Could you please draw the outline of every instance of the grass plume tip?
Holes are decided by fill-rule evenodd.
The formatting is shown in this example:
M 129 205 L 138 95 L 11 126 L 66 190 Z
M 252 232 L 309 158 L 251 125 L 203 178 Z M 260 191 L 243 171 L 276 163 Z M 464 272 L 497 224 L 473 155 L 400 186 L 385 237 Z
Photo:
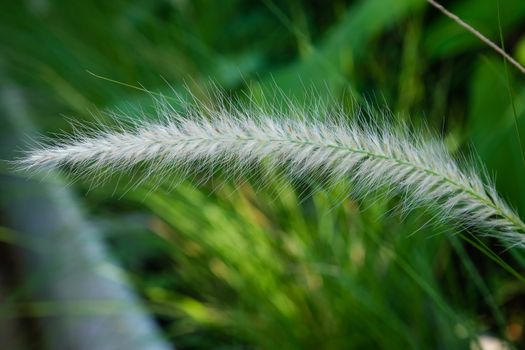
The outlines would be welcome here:
M 500 198 L 493 187 L 484 182 L 472 167 L 462 167 L 451 157 L 443 143 L 436 139 L 428 139 L 409 131 L 407 127 L 388 125 L 371 125 L 370 118 L 354 118 L 353 122 L 341 112 L 332 117 L 320 118 L 316 115 L 307 116 L 297 108 L 287 112 L 277 111 L 270 112 L 256 107 L 240 107 L 227 104 L 211 109 L 201 103 L 182 112 L 178 111 L 167 102 L 161 102 L 155 122 L 142 117 L 131 125 L 77 132 L 60 140 L 41 144 L 17 161 L 18 168 L 28 171 L 55 168 L 67 168 L 77 175 L 94 178 L 101 175 L 128 172 L 138 167 L 143 169 L 143 176 L 162 175 L 175 171 L 188 177 L 204 170 L 212 172 L 222 167 L 225 173 L 240 176 L 258 164 L 271 169 L 284 169 L 294 179 L 312 175 L 332 181 L 351 180 L 353 186 L 361 196 L 384 187 L 391 193 L 403 195 L 406 210 L 418 206 L 433 207 L 439 220 L 451 220 L 464 228 L 472 229 L 481 234 L 497 237 L 507 246 L 525 246 L 525 226 L 519 217 Z

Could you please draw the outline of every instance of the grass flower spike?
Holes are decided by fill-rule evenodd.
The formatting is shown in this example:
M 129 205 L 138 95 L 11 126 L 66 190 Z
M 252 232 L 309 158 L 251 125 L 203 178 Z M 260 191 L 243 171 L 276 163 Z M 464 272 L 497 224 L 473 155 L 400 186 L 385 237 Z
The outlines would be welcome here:
M 518 216 L 501 200 L 492 186 L 487 186 L 473 170 L 462 170 L 438 140 L 429 141 L 402 128 L 372 126 L 362 118 L 350 123 L 342 114 L 321 121 L 306 116 L 292 117 L 301 114 L 297 109 L 287 113 L 274 111 L 270 114 L 258 108 L 234 107 L 230 105 L 211 110 L 201 107 L 193 108 L 183 113 L 175 111 L 169 104 L 165 103 L 159 109 L 159 121 L 139 121 L 131 126 L 87 132 L 79 132 L 60 141 L 46 144 L 29 152 L 17 164 L 25 170 L 66 167 L 83 176 L 93 177 L 127 171 L 139 167 L 146 169 L 143 176 L 159 176 L 175 171 L 187 175 L 193 175 L 203 170 L 212 172 L 222 167 L 228 175 L 241 175 L 260 162 L 270 169 L 285 169 L 294 179 L 315 176 L 335 182 L 350 178 L 355 189 L 362 195 L 380 188 L 386 188 L 405 197 L 407 209 L 417 206 L 429 206 L 437 210 L 440 220 L 451 220 L 466 228 L 473 228 L 478 232 L 497 237 L 510 246 L 525 246 L 525 226 Z

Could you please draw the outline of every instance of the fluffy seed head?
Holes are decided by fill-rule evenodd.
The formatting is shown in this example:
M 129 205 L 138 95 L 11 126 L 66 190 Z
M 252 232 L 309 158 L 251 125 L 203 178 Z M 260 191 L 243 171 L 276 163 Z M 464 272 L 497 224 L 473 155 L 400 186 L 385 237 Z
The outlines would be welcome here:
M 267 170 L 284 169 L 294 178 L 315 177 L 332 181 L 350 180 L 361 195 L 382 188 L 404 195 L 406 209 L 416 206 L 430 206 L 438 210 L 440 220 L 451 219 L 465 228 L 474 228 L 479 232 L 498 237 L 509 246 L 525 246 L 525 226 L 520 219 L 499 197 L 493 187 L 485 184 L 473 170 L 462 170 L 447 152 L 443 143 L 410 133 L 406 126 L 395 127 L 390 124 L 373 124 L 365 118 L 356 118 L 351 122 L 341 112 L 327 118 L 312 118 L 297 108 L 285 113 L 274 110 L 270 113 L 254 106 L 235 107 L 230 103 L 211 109 L 200 105 L 178 112 L 165 100 L 158 105 L 159 120 L 152 122 L 142 118 L 131 126 L 112 129 L 101 129 L 90 132 L 81 131 L 60 141 L 46 144 L 28 152 L 24 158 L 18 161 L 18 166 L 26 170 L 66 167 L 84 176 L 93 178 L 143 167 L 142 179 L 154 176 L 162 177 L 172 172 L 190 176 L 204 170 L 212 173 L 220 167 L 232 176 L 242 176 L 255 165 L 262 164 Z

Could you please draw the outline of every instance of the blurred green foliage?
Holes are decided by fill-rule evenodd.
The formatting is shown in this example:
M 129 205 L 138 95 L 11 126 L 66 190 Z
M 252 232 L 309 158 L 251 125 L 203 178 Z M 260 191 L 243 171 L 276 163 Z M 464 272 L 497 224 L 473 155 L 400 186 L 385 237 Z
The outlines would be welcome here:
M 253 184 L 207 183 L 197 188 L 188 182 L 169 190 L 169 183 L 152 192 L 146 187 L 127 192 L 112 185 L 99 188 L 84 198 L 98 224 L 108 232 L 107 239 L 170 339 L 181 349 L 232 348 L 291 349 L 314 348 L 444 348 L 466 348 L 486 333 L 525 347 L 525 284 L 508 271 L 525 272 L 523 253 L 503 251 L 496 241 L 475 241 L 470 232 L 457 232 L 445 224 L 429 225 L 433 215 L 419 209 L 406 217 L 396 211 L 397 200 L 387 201 L 378 196 L 368 202 L 346 198 L 347 187 L 315 191 L 304 184 L 291 184 L 277 176 L 267 186 L 256 191 Z M 1 2 L 0 9 L 0 70 L 22 89 L 41 128 L 47 131 L 68 130 L 64 115 L 91 121 L 93 110 L 152 108 L 152 97 L 145 90 L 168 95 L 188 89 L 199 97 L 212 80 L 235 96 L 263 96 L 266 103 L 281 104 L 284 96 L 308 102 L 313 88 L 318 98 L 349 104 L 348 92 L 358 99 L 384 100 L 396 117 L 441 133 L 452 153 L 477 156 L 504 196 L 525 217 L 525 162 L 517 134 L 525 135 L 525 78 L 471 35 L 420 0 L 303 1 L 179 0 L 123 1 L 26 0 Z M 506 49 L 524 63 L 525 3 L 521 0 L 461 0 L 444 2 L 453 12 L 496 41 L 502 31 Z M 89 72 L 123 83 L 119 84 L 98 78 Z

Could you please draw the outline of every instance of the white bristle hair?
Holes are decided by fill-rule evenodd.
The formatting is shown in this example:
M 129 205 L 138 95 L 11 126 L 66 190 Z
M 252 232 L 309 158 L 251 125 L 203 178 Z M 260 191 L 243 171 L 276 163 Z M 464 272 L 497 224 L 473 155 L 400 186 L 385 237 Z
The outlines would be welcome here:
M 46 142 L 28 152 L 16 163 L 19 168 L 28 171 L 66 167 L 77 175 L 93 179 L 103 175 L 127 172 L 139 166 L 145 168 L 141 177 L 156 176 L 161 177 L 174 171 L 185 176 L 191 176 L 203 170 L 213 172 L 227 163 L 227 168 L 222 170 L 228 176 L 241 177 L 258 163 L 270 171 L 284 169 L 294 180 L 310 176 L 335 182 L 348 179 L 359 194 L 364 194 L 383 188 L 403 196 L 406 210 L 419 206 L 428 206 L 437 210 L 437 220 L 451 220 L 465 228 L 474 228 L 477 232 L 499 238 L 506 246 L 525 246 L 525 226 L 519 217 L 500 198 L 492 185 L 485 184 L 472 166 L 465 166 L 463 171 L 450 155 L 442 142 L 435 138 L 424 137 L 408 130 L 407 126 L 372 121 L 376 112 L 367 111 L 368 118 L 354 118 L 351 122 L 343 112 L 333 112 L 330 117 L 318 117 L 322 108 L 301 109 L 290 103 L 285 112 L 273 108 L 270 112 L 266 109 L 230 102 L 211 108 L 200 102 L 186 103 L 183 112 L 178 111 L 164 99 L 158 102 L 156 121 L 142 117 L 128 125 L 115 128 L 98 127 L 89 131 L 82 128 L 58 141 Z

